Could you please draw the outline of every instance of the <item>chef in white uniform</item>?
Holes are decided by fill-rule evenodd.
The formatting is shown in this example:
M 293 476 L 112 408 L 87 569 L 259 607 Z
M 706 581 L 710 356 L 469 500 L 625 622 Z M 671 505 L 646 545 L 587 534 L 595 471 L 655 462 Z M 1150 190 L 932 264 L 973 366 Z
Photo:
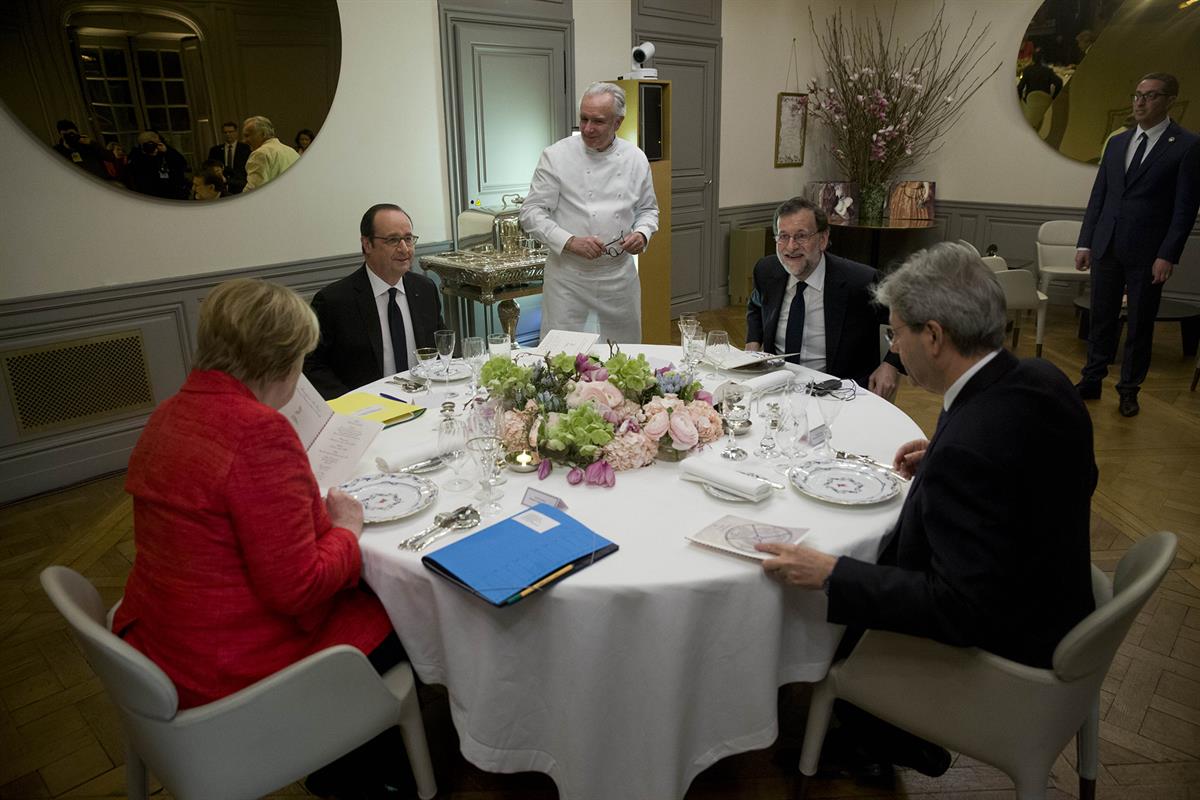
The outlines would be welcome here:
M 658 226 L 658 208 L 647 157 L 637 146 L 614 136 L 625 116 L 625 91 L 611 83 L 594 83 L 584 94 L 580 103 L 580 135 L 564 138 L 543 150 L 520 214 L 521 227 L 550 248 L 544 273 L 542 336 L 552 329 L 582 331 L 590 310 L 598 316 L 601 339 L 630 343 L 641 342 L 640 286 L 633 256 L 643 251 Z

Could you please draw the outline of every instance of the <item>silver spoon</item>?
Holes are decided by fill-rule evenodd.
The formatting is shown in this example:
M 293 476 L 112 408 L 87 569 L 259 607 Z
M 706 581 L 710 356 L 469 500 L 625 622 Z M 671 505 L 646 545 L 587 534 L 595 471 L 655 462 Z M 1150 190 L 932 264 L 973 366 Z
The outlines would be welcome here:
M 435 515 L 434 524 L 399 543 L 398 549 L 415 549 L 414 547 L 422 538 L 435 533 L 453 523 L 456 519 L 472 510 L 471 506 L 467 505 L 450 512 L 445 512 Z
M 480 521 L 480 512 L 472 506 L 466 514 L 452 521 L 439 532 L 430 536 L 419 542 L 412 548 L 416 551 L 421 551 L 453 532 L 470 529 L 478 525 Z

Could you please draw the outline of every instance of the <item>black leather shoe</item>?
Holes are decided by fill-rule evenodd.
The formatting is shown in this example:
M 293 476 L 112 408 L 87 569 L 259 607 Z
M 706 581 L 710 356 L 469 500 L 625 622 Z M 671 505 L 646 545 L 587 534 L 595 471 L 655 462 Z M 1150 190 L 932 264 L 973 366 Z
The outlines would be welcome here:
M 1102 385 L 1098 382 L 1081 381 L 1074 386 L 1082 400 L 1091 400 L 1100 399 L 1101 393 Z
M 1121 395 L 1119 403 L 1119 413 L 1125 417 L 1132 417 L 1137 415 L 1140 410 L 1136 392 Z

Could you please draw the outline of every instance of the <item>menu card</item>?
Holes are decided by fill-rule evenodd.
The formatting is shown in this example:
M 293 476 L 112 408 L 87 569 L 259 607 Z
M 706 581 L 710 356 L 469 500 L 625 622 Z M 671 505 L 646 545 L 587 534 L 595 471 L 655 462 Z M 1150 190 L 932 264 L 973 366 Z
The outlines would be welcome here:
M 599 334 L 595 333 L 550 330 L 533 351 L 545 355 L 560 353 L 576 354 L 589 352 L 591 348 L 599 339 Z
M 292 423 L 309 457 L 310 465 L 319 485 L 323 487 L 335 486 L 352 477 L 355 467 L 384 425 L 377 420 L 338 414 L 329 406 L 305 376 L 301 374 L 293 399 L 279 411 Z
M 755 561 L 761 561 L 774 557 L 770 554 L 756 550 L 755 545 L 761 543 L 798 544 L 808 532 L 808 528 L 797 528 L 756 521 L 732 515 L 726 515 L 695 533 L 684 538 L 691 542 L 712 549 Z

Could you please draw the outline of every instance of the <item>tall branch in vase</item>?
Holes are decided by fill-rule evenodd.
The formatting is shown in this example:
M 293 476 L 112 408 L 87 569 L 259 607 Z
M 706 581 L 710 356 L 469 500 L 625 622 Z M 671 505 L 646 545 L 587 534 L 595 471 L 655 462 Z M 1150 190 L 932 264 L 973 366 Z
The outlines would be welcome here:
M 975 15 L 950 53 L 943 2 L 927 29 L 906 45 L 893 35 L 896 16 L 895 4 L 886 28 L 878 15 L 859 25 L 851 14 L 848 21 L 840 9 L 826 21 L 824 34 L 818 34 L 810 8 L 810 26 L 826 66 L 826 84 L 810 81 L 810 113 L 828 128 L 831 138 L 829 150 L 849 180 L 857 183 L 861 192 L 860 219 L 867 222 L 880 222 L 889 182 L 941 148 L 941 139 L 960 118 L 968 101 L 1000 67 L 999 61 L 989 71 L 983 62 L 995 44 L 985 40 L 991 29 L 988 23 L 976 32 Z

